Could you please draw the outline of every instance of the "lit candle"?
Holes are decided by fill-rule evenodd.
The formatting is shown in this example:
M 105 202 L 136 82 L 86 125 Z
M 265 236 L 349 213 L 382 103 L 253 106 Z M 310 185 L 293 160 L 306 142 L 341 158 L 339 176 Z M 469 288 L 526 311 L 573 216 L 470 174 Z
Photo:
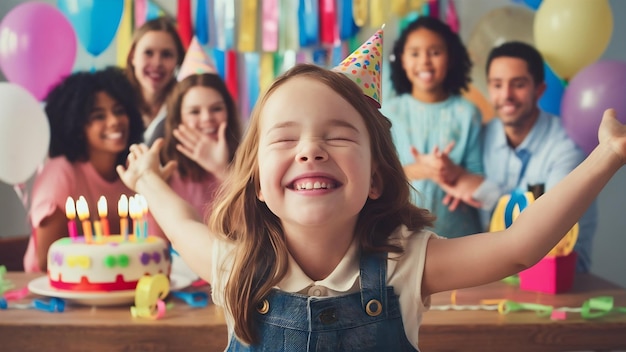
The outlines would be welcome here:
M 101 243 L 103 240 L 102 229 L 101 222 L 97 220 L 94 220 L 93 224 L 95 235 L 95 240 L 97 243 Z
M 106 198 L 103 196 L 101 196 L 98 201 L 97 206 L 100 219 L 100 221 L 102 228 L 102 232 L 104 236 L 109 236 L 110 234 L 110 230 L 109 223 L 107 218 L 108 212 L 108 206 Z
M 89 213 L 88 205 L 84 196 L 80 196 L 76 203 L 76 208 L 78 216 L 82 223 L 83 231 L 86 243 L 92 243 L 92 232 L 91 223 L 89 219 L 90 214 Z
M 128 239 L 128 207 L 129 209 L 128 199 L 126 195 L 122 194 L 118 202 L 118 212 L 120 219 L 120 232 L 125 243 Z
M 137 195 L 139 201 L 143 226 L 143 230 L 142 237 L 147 239 L 148 235 L 148 224 L 147 220 L 148 206 L 147 201 L 144 196 L 140 195 Z
M 132 218 L 133 222 L 133 229 L 134 235 L 136 240 L 140 238 L 140 217 L 141 211 L 139 210 L 139 206 L 137 202 L 137 199 L 133 196 L 132 195 L 129 199 L 129 209 L 130 217 Z
M 73 242 L 77 237 L 77 228 L 75 219 L 76 217 L 76 213 L 75 204 L 73 198 L 69 197 L 68 197 L 66 201 L 66 215 L 68 219 L 68 228 L 69 236 L 72 240 Z

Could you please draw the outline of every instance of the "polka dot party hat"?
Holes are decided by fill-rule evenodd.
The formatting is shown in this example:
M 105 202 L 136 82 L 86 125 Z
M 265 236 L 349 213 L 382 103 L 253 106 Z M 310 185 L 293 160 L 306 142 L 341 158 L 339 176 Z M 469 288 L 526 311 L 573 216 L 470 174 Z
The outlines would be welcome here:
M 382 67 L 383 31 L 384 26 L 345 59 L 337 66 L 333 70 L 346 74 L 350 78 L 361 88 L 365 95 L 369 97 L 377 108 L 381 107 L 382 100 L 381 91 Z
M 194 37 L 191 42 L 177 76 L 177 80 L 180 81 L 189 76 L 195 74 L 212 73 L 216 73 L 216 69 L 212 65 L 210 60 L 196 37 Z

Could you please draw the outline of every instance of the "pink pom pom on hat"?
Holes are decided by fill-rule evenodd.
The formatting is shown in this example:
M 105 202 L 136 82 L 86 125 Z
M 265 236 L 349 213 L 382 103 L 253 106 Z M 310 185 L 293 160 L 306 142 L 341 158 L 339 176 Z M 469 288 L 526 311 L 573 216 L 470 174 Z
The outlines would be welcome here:
M 345 74 L 360 87 L 365 95 L 369 97 L 377 108 L 381 107 L 382 100 L 381 89 L 382 70 L 383 26 L 357 49 L 347 57 L 337 66 L 333 70 Z
M 194 36 L 185 55 L 183 62 L 178 72 L 177 79 L 179 82 L 191 75 L 207 73 L 217 73 L 217 71 L 196 37 Z

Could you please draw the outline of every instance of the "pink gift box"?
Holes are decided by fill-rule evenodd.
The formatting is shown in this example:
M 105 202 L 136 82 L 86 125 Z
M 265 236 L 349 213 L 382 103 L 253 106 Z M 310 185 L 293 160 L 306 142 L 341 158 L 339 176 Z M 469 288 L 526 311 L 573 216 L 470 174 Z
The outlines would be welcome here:
M 573 250 L 569 255 L 557 257 L 546 257 L 542 259 L 535 265 L 519 273 L 520 283 L 520 289 L 530 291 L 554 294 L 565 292 L 571 289 L 576 271 L 576 264 L 577 254 Z

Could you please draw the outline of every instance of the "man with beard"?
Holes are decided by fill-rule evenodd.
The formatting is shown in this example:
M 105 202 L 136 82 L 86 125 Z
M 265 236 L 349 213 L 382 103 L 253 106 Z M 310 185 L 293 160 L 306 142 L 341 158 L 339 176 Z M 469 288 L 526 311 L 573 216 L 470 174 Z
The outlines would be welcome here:
M 483 226 L 487 228 L 492 214 L 500 197 L 510 193 L 514 190 L 532 191 L 536 198 L 551 188 L 571 171 L 584 159 L 585 155 L 567 135 L 559 118 L 538 108 L 538 102 L 545 90 L 543 58 L 537 50 L 528 44 L 517 42 L 509 42 L 493 49 L 488 56 L 486 67 L 489 97 L 498 117 L 493 119 L 485 126 L 483 159 L 485 178 L 469 174 L 463 175 L 454 186 L 448 189 L 448 195 L 445 200 L 451 207 L 455 207 L 459 200 L 480 207 Z M 597 220 L 597 210 L 595 202 L 579 221 L 579 234 L 575 249 L 578 255 L 577 264 L 577 272 L 588 272 L 591 264 L 591 248 Z

